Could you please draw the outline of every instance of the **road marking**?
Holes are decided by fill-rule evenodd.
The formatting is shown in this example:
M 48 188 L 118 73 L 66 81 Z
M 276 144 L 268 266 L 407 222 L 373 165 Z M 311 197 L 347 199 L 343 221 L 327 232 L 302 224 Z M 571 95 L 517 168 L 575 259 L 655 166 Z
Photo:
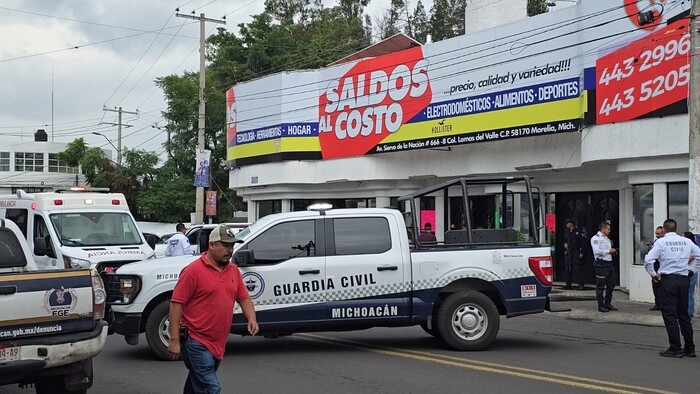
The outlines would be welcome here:
M 304 337 L 305 339 L 349 347 L 381 354 L 430 362 L 457 367 L 512 376 L 581 388 L 614 393 L 648 393 L 673 394 L 675 392 L 645 387 L 632 385 L 553 372 L 520 367 L 465 358 L 451 356 L 427 352 L 378 346 L 361 342 L 313 334 L 299 334 L 295 337 Z

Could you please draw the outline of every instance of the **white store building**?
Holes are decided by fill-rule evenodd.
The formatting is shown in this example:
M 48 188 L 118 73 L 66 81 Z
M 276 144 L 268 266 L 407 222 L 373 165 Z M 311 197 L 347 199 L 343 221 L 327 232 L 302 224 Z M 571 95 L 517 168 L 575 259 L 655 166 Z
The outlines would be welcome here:
M 85 184 L 85 179 L 78 168 L 66 166 L 58 160 L 58 154 L 66 149 L 68 144 L 64 143 L 48 142 L 46 132 L 40 129 L 35 134 L 35 140 L 10 143 L 0 148 L 0 195 L 14 194 L 19 188 L 29 193 L 48 191 L 63 189 Z
M 591 237 L 602 220 L 612 223 L 611 239 L 620 247 L 619 282 L 634 300 L 653 302 L 649 277 L 642 266 L 646 240 L 653 239 L 654 228 L 670 216 L 679 222 L 679 231 L 688 230 L 688 116 L 686 112 L 689 40 L 687 32 L 686 5 L 668 7 L 653 26 L 637 26 L 635 13 L 621 0 L 610 2 L 582 2 L 575 6 L 460 37 L 420 46 L 396 36 L 404 50 L 361 60 L 363 52 L 345 62 L 317 70 L 279 74 L 235 86 L 228 92 L 230 185 L 248 204 L 249 222 L 270 213 L 302 210 L 312 202 L 329 201 L 337 207 L 395 206 L 395 198 L 428 185 L 467 175 L 531 175 L 546 213 L 542 236 L 552 245 L 557 275 L 561 275 L 564 220 L 570 216 Z M 439 195 L 421 201 L 421 210 L 435 214 L 431 221 L 438 240 L 463 215 L 454 196 Z M 490 200 L 473 207 L 477 223 L 497 226 Z M 659 76 L 665 91 L 650 99 Z M 659 45 L 667 50 L 657 63 L 652 52 Z M 590 256 L 586 283 L 595 283 Z M 518 203 L 511 204 L 517 218 Z

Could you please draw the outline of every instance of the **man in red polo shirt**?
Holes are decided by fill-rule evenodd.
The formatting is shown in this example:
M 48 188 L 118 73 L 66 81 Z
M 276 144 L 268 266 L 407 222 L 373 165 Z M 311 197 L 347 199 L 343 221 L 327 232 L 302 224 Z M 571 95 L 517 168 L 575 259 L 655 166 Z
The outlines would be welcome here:
M 235 238 L 232 231 L 226 225 L 221 225 L 212 231 L 209 237 L 209 249 L 182 270 L 172 296 L 170 306 L 169 344 L 168 349 L 172 359 L 177 359 L 181 355 L 189 372 L 185 384 L 184 393 L 220 393 L 221 390 L 216 372 L 223 356 L 233 317 L 234 303 L 238 302 L 248 322 L 247 327 L 250 335 L 257 335 L 258 329 L 254 307 L 237 266 L 230 263 L 234 244 L 242 241 Z

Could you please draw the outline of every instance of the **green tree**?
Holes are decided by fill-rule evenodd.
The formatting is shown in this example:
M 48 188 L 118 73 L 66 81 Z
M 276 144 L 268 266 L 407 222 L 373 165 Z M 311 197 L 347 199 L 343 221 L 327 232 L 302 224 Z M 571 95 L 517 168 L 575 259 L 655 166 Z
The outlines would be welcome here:
M 410 24 L 406 28 L 405 32 L 413 38 L 421 43 L 425 43 L 427 35 L 430 33 L 430 28 L 427 15 L 425 8 L 420 0 L 418 0 L 412 16 Z
M 527 0 L 527 12 L 528 16 L 533 16 L 545 13 L 549 11 L 548 5 L 546 0 Z
M 405 18 L 401 18 L 402 13 L 405 11 L 405 4 L 403 0 L 391 0 L 389 9 L 385 10 L 382 15 L 377 21 L 377 26 L 379 30 L 380 39 L 385 39 L 397 34 L 400 33 L 400 25 L 402 21 L 405 21 Z
M 143 186 L 154 179 L 155 168 L 159 159 L 152 153 L 140 150 L 131 150 L 127 148 L 123 150 L 123 162 L 121 166 L 107 158 L 101 148 L 88 148 L 83 138 L 79 138 L 68 144 L 64 151 L 59 153 L 59 160 L 70 166 L 81 166 L 87 183 L 93 187 L 108 187 L 112 192 L 123 193 L 132 212 L 137 219 L 143 218 L 138 209 L 137 196 Z
M 432 34 L 433 41 L 439 41 L 444 39 L 453 37 L 453 30 L 450 24 L 451 12 L 449 0 L 434 0 L 429 20 L 430 31 Z

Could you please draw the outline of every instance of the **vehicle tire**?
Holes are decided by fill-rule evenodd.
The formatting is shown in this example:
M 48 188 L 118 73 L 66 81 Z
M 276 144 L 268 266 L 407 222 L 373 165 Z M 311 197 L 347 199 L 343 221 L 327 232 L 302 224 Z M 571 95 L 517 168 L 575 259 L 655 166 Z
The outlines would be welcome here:
M 166 299 L 156 306 L 147 317 L 145 331 L 147 342 L 151 350 L 156 356 L 162 360 L 171 360 L 168 350 L 169 335 L 168 331 L 169 327 L 169 314 L 170 300 Z
M 483 350 L 490 346 L 498 332 L 500 324 L 499 313 L 493 301 L 482 293 L 474 291 L 461 291 L 452 294 L 444 300 L 439 309 L 437 320 L 437 330 L 441 338 L 451 347 L 456 350 L 465 350 L 472 351 Z

